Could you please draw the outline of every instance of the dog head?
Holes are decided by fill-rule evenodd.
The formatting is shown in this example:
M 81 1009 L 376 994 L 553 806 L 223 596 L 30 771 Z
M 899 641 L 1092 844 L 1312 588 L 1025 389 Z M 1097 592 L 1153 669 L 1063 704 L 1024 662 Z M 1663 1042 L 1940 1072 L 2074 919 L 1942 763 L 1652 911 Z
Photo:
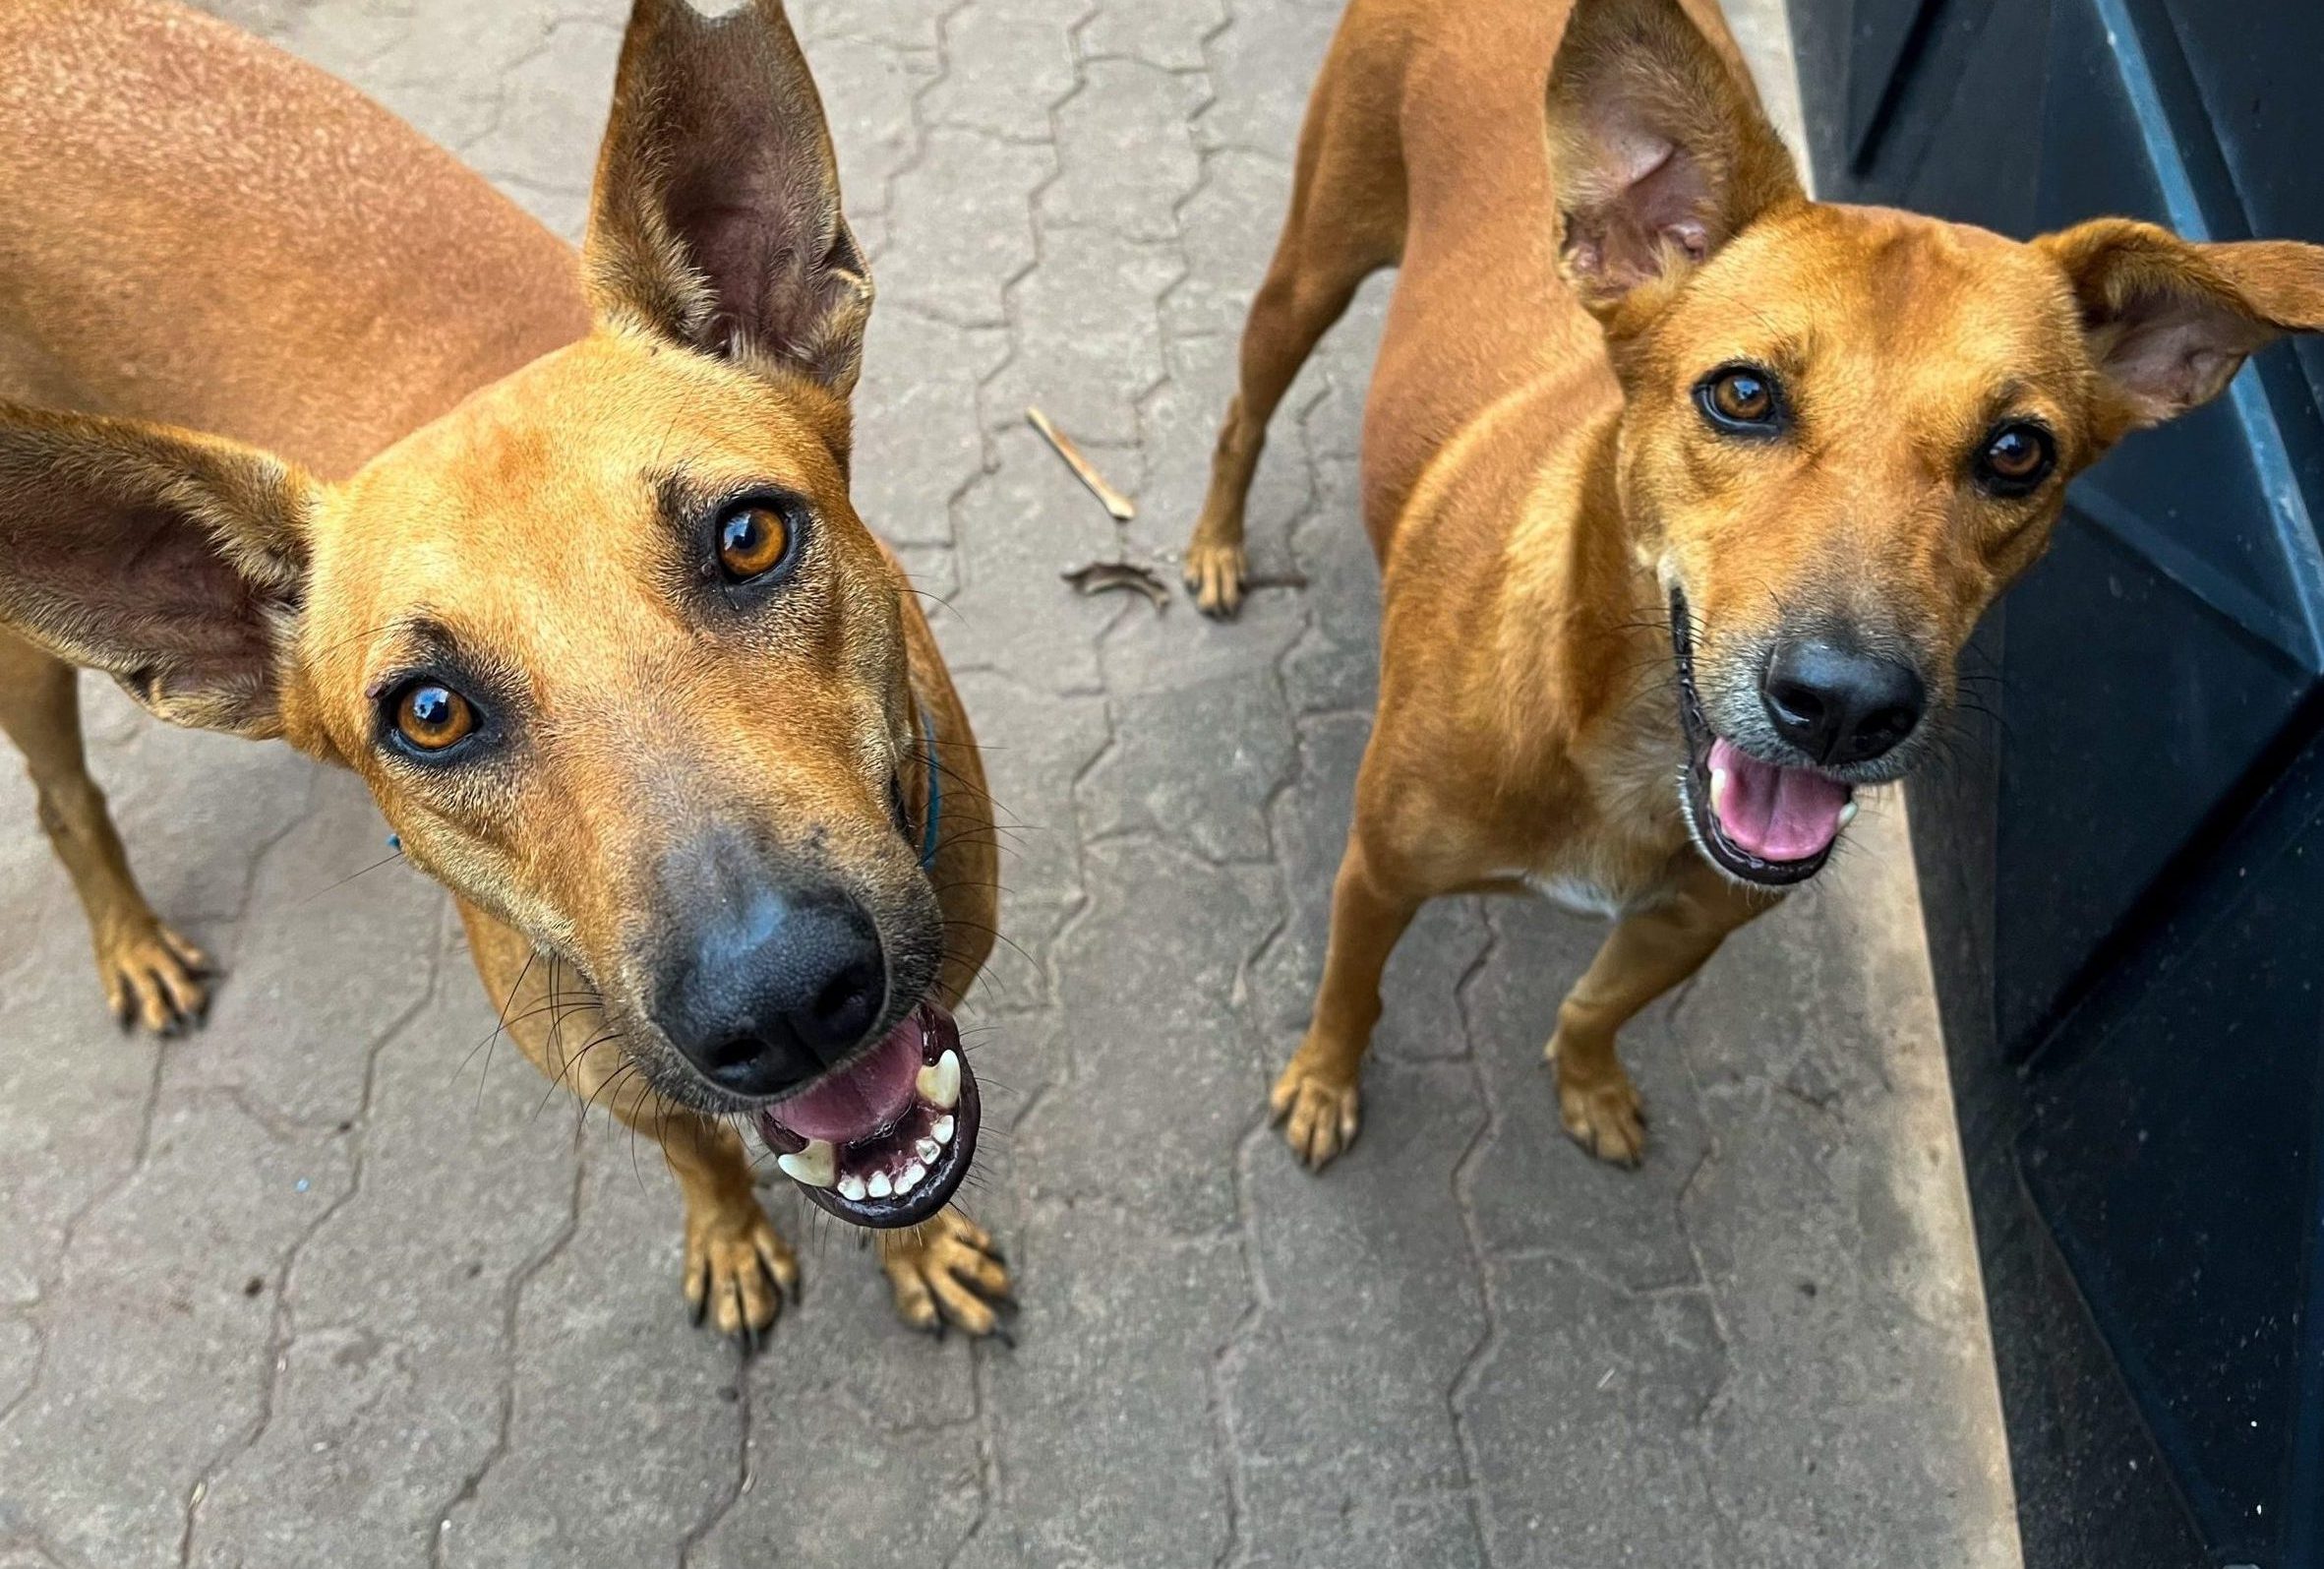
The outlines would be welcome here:
M 1738 879 L 1780 886 L 1815 875 L 1853 811 L 1853 787 L 1902 776 L 1927 752 L 1933 716 L 1955 699 L 1957 656 L 1983 611 L 2045 548 L 2070 479 L 2130 431 L 2172 418 L 2217 395 L 2249 353 L 2284 332 L 2324 329 L 2324 248 L 2289 243 L 2194 244 L 2145 223 L 2102 219 L 2026 243 L 1908 212 L 1811 202 L 1755 97 L 1676 0 L 1579 0 L 1552 69 L 1546 99 L 1561 274 L 1602 326 L 1625 399 L 1618 443 L 1618 488 L 1639 560 L 1669 602 L 1687 752 L 1681 789 L 1692 831 L 1712 861 Z
M 831 1208 L 864 1224 L 906 1225 L 934 1212 L 968 1168 L 974 1107 L 942 1060 L 958 1045 L 934 988 L 946 927 L 920 852 L 934 766 L 910 680 L 899 575 L 849 503 L 850 409 L 872 287 L 841 211 L 833 152 L 814 87 L 777 0 L 710 22 L 679 0 L 639 0 L 625 45 L 582 263 L 597 314 L 589 335 L 482 391 L 335 485 L 233 444 L 149 427 L 16 408 L 0 419 L 0 617 L 76 662 L 109 671 L 160 717 L 292 744 L 365 777 L 412 862 L 590 977 L 630 1057 L 668 1099 L 714 1113 L 752 1111 Z M 918 1146 L 940 1126 L 943 1146 L 905 1192 L 844 1186 L 815 1143 Z

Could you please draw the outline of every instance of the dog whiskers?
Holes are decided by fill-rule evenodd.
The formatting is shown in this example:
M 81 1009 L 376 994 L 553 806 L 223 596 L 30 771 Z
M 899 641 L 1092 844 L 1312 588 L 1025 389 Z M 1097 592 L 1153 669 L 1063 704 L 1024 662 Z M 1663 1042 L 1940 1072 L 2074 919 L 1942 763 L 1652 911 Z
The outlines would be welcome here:
M 453 1075 L 455 1080 L 480 1050 L 487 1053 L 484 1072 L 489 1073 L 491 1046 L 507 1026 L 511 1007 L 517 993 L 531 969 L 537 954 L 529 952 L 499 1009 L 494 1029 L 467 1054 Z M 480 1073 L 479 1105 L 481 1105 L 483 1075 Z
M 299 902 L 302 906 L 337 889 L 358 878 L 387 865 L 402 860 L 403 853 L 398 845 L 390 854 L 331 882 L 308 895 Z

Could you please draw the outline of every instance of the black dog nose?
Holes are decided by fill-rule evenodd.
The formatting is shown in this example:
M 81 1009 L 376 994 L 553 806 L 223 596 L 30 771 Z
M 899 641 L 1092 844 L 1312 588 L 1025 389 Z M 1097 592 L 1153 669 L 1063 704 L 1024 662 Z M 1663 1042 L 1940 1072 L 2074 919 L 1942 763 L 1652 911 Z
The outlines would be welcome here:
M 716 1086 L 740 1096 L 762 1097 L 779 1094 L 816 1077 L 858 1046 L 885 1006 L 886 972 L 877 929 L 855 900 L 837 892 L 796 893 L 760 886 L 725 902 L 685 939 L 661 996 L 656 1021 L 677 1049 Z
M 1762 680 L 1762 704 L 1780 735 L 1821 765 L 1836 766 L 1867 761 L 1891 751 L 1913 731 L 1926 710 L 1926 687 L 1917 672 L 1903 663 L 1812 640 L 1780 643 Z

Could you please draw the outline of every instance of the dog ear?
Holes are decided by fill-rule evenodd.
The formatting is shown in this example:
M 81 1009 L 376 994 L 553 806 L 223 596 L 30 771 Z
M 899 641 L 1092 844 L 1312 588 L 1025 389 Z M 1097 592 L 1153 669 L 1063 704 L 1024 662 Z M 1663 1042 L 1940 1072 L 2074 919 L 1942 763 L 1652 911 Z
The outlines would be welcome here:
M 2171 419 L 2217 396 L 2252 351 L 2286 333 L 2324 331 L 2324 248 L 2285 240 L 2195 244 L 2148 223 L 2111 217 L 2095 220 L 2033 241 L 2062 268 L 2080 310 L 2092 358 L 2109 393 L 2099 420 L 2106 440 Z
M 1641 284 L 1678 278 L 1766 211 L 1805 200 L 1794 160 L 1766 119 L 1742 65 L 1717 49 L 1677 0 L 1578 0 L 1554 59 L 1546 98 L 1551 172 L 1559 213 L 1559 271 L 1589 310 L 1609 324 Z
M 621 55 L 611 118 L 598 164 L 584 264 L 598 310 L 706 351 L 742 360 L 768 359 L 846 397 L 856 383 L 872 292 L 867 267 L 841 211 L 835 155 L 817 91 L 779 0 L 753 0 L 722 19 L 707 19 L 684 0 L 636 0 Z
M 306 572 L 305 525 L 321 492 L 305 474 L 280 460 L 230 443 L 152 426 L 0 403 L 0 626 L 72 663 L 106 671 L 147 709 L 172 722 L 258 738 L 279 735 L 281 655 L 294 634 Z

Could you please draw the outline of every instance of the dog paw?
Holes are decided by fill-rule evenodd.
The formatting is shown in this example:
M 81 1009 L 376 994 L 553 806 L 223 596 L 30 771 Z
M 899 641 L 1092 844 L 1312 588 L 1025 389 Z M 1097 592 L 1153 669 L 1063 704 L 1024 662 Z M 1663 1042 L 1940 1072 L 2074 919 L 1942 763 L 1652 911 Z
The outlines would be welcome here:
M 1571 1136 L 1590 1155 L 1616 1165 L 1635 1168 L 1641 1163 L 1645 1141 L 1645 1117 L 1640 1098 L 1628 1076 L 1618 1071 L 1612 1079 L 1586 1084 L 1571 1084 L 1561 1073 L 1557 1089 L 1562 1122 Z
M 1270 1097 L 1270 1111 L 1295 1156 L 1312 1170 L 1320 1170 L 1352 1142 L 1361 1124 L 1358 1085 L 1314 1071 L 1295 1056 L 1276 1083 Z
M 1239 545 L 1215 544 L 1198 540 L 1188 546 L 1183 563 L 1183 576 L 1189 591 L 1193 593 L 1199 610 L 1206 616 L 1222 619 L 1231 618 L 1239 611 L 1247 569 L 1246 551 Z
M 1015 1306 L 1005 1262 L 986 1232 L 948 1207 L 910 1232 L 881 1234 L 881 1264 L 889 1280 L 897 1311 L 907 1325 L 941 1338 L 949 1325 L 977 1337 L 991 1336 L 1013 1345 L 1001 1315 Z
M 126 923 L 96 938 L 96 958 L 108 1009 L 125 1029 L 137 1024 L 160 1036 L 174 1036 L 201 1021 L 209 1001 L 208 979 L 214 973 L 210 959 L 192 942 L 150 917 Z
M 797 1296 L 798 1270 L 794 1255 L 753 1201 L 737 1209 L 713 1211 L 704 1217 L 688 1216 L 685 1238 L 685 1293 L 695 1325 L 711 1324 L 720 1335 L 736 1339 L 746 1353 L 755 1351 L 776 1321 L 786 1296 Z

